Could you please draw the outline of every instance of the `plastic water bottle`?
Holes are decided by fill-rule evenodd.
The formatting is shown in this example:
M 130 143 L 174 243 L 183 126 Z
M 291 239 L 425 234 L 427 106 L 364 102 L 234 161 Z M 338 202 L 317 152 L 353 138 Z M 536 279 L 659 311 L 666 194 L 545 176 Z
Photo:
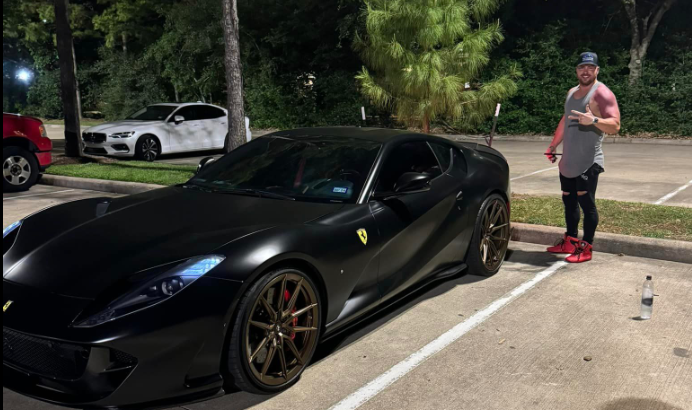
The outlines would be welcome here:
M 643 320 L 647 320 L 651 319 L 652 315 L 654 298 L 654 291 L 653 284 L 651 276 L 647 276 L 646 280 L 643 286 L 642 300 L 641 307 L 641 314 L 640 318 Z

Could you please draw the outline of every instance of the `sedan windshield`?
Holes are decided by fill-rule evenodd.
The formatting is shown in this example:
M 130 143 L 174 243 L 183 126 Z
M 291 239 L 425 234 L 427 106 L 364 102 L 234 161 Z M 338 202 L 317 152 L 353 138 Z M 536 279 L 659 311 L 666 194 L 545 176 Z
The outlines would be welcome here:
M 254 195 L 277 199 L 292 199 L 300 201 L 356 203 L 381 147 L 380 143 L 350 138 L 315 137 L 288 137 L 274 136 L 260 138 L 232 152 L 203 170 L 199 175 L 190 181 L 190 185 L 220 193 L 247 195 Z
M 165 121 L 170 115 L 177 107 L 171 106 L 150 106 L 141 110 L 127 118 L 128 120 L 147 121 Z

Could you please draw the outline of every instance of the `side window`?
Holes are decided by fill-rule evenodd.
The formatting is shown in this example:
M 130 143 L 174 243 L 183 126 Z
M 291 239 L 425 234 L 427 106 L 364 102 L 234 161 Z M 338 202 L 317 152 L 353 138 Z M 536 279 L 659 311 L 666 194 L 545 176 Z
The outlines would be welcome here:
M 184 117 L 186 121 L 195 121 L 199 119 L 197 111 L 198 107 L 194 106 L 189 106 L 181 109 L 176 112 L 173 117 L 178 116 L 182 116 Z
M 378 192 L 392 192 L 397 182 L 402 175 L 410 172 L 425 173 L 433 175 L 435 177 L 442 175 L 442 171 L 436 157 L 430 147 L 426 142 L 409 142 L 401 145 L 391 152 L 382 169 L 379 178 L 376 190 Z
M 199 106 L 197 112 L 198 110 L 198 119 L 203 120 L 211 119 L 215 119 L 225 117 L 225 113 L 221 110 L 214 107 L 208 106 Z
M 458 149 L 454 148 L 452 153 L 453 155 L 453 168 L 463 172 L 464 173 L 468 173 L 468 169 L 466 160 L 464 154 Z
M 438 160 L 442 167 L 442 172 L 448 172 L 452 163 L 452 148 L 443 144 L 432 142 L 430 145 L 435 153 Z

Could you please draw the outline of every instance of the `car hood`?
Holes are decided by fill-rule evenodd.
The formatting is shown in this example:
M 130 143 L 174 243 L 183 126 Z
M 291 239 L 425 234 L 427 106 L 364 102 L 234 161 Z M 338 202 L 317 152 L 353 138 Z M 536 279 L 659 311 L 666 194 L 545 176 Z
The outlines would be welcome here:
M 256 233 L 280 226 L 303 224 L 339 210 L 344 205 L 284 201 L 247 196 L 215 194 L 174 187 L 117 199 L 102 198 L 79 201 L 51 208 L 27 218 L 17 232 L 16 239 L 10 250 L 3 256 L 3 280 L 64 296 L 89 299 L 94 299 L 111 286 L 146 270 L 214 252 L 225 245 Z
M 147 128 L 155 125 L 159 125 L 165 123 L 162 121 L 144 121 L 125 120 L 106 123 L 86 129 L 84 133 L 105 133 L 110 134 L 120 132 L 129 132 L 136 131 L 143 128 Z

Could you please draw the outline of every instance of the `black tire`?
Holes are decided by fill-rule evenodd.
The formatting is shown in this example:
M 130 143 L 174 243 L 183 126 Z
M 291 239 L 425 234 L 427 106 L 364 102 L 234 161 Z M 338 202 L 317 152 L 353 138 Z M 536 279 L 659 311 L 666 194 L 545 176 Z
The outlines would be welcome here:
M 226 369 L 239 389 L 252 394 L 271 395 L 285 391 L 298 382 L 303 372 L 307 367 L 314 356 L 321 334 L 323 320 L 321 310 L 322 306 L 319 291 L 312 279 L 307 274 L 296 269 L 282 269 L 270 273 L 258 280 L 246 293 L 239 304 L 232 326 L 228 348 Z M 260 302 L 260 295 L 264 296 L 268 287 L 278 285 L 271 285 L 287 275 L 293 278 L 300 277 L 303 281 L 305 301 L 309 300 L 308 292 L 314 297 L 318 306 L 301 315 L 310 319 L 313 327 L 318 330 L 304 333 L 296 333 L 292 336 L 296 342 L 291 342 L 294 347 L 299 346 L 300 340 L 294 338 L 299 335 L 304 335 L 305 340 L 309 337 L 312 341 L 310 345 L 304 344 L 302 348 L 303 352 L 301 359 L 293 360 L 290 364 L 299 363 L 292 370 L 284 373 L 287 377 L 285 382 L 276 377 L 272 377 L 275 383 L 271 385 L 262 383 L 250 367 L 255 365 L 255 360 L 248 357 L 250 350 L 262 351 L 266 350 L 271 351 L 271 342 L 270 330 L 258 330 L 249 324 L 251 316 L 257 321 L 257 307 Z M 252 328 L 259 332 L 265 332 L 264 340 L 270 340 L 266 343 L 259 342 L 251 348 L 247 342 Z M 256 365 L 265 365 L 269 357 L 280 357 L 279 365 L 287 363 L 287 351 L 284 347 L 282 355 L 276 349 L 276 356 L 268 352 L 263 361 Z M 273 300 L 269 302 L 270 306 L 274 304 Z M 275 365 L 278 360 L 272 360 Z M 306 290 L 309 286 L 311 293 Z M 299 356 L 291 356 L 295 359 Z M 275 333 L 272 328 L 271 333 Z
M 136 145 L 135 153 L 137 159 L 148 162 L 154 162 L 161 154 L 161 146 L 160 142 L 156 136 L 150 135 L 143 135 L 138 141 Z
M 40 170 L 38 162 L 34 154 L 22 148 L 14 146 L 11 146 L 3 149 L 3 192 L 23 192 L 29 190 L 37 181 L 40 174 Z
M 501 268 L 506 257 L 510 238 L 510 231 L 509 212 L 507 207 L 507 203 L 503 197 L 497 194 L 493 194 L 484 201 L 477 216 L 475 226 L 474 234 L 468 251 L 467 262 L 470 274 L 487 277 L 490 277 L 496 274 Z M 488 224 L 489 220 L 486 216 L 491 218 L 495 211 L 501 212 L 500 217 L 504 218 L 503 223 L 492 224 Z M 493 229 L 500 227 L 497 232 L 497 236 L 493 233 L 489 234 L 500 239 L 501 241 L 492 240 L 493 245 L 488 244 L 489 237 L 487 236 L 488 225 Z M 495 245 L 495 250 L 488 249 Z M 498 256 L 495 257 L 493 251 L 497 252 Z

